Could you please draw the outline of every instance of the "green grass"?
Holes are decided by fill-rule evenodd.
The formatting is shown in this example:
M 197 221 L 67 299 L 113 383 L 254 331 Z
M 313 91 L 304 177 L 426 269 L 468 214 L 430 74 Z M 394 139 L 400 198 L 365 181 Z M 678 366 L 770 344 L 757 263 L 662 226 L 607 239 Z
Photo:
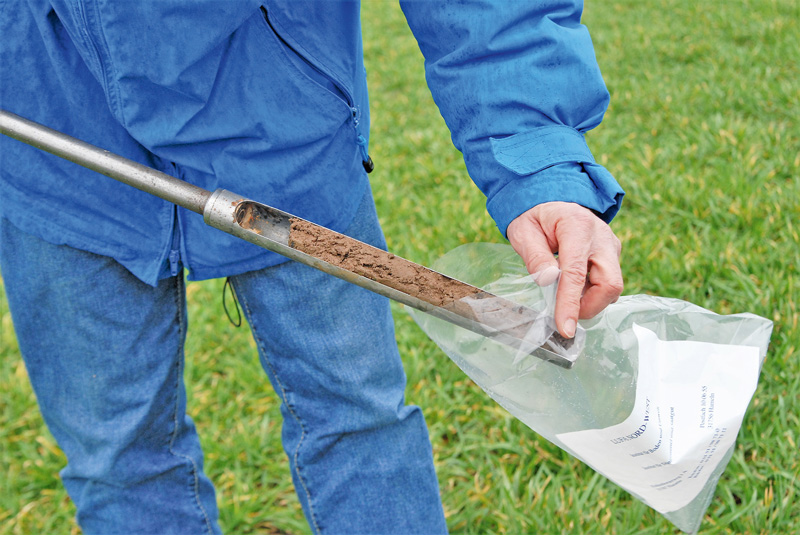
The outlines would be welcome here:
M 596 157 L 616 175 L 627 191 L 626 204 L 612 226 L 624 243 L 623 258 L 627 294 L 648 293 L 684 299 L 721 313 L 749 311 L 775 320 L 775 331 L 760 383 L 740 433 L 737 448 L 700 530 L 708 534 L 787 534 L 800 531 L 800 409 L 800 267 L 800 128 L 797 121 L 800 90 L 798 7 L 793 0 L 730 1 L 712 4 L 675 0 L 650 2 L 604 0 L 588 4 L 585 15 L 613 101 L 603 124 L 588 137 Z M 431 343 L 400 308 L 396 308 L 397 335 L 409 377 L 408 400 L 422 407 L 428 420 L 449 527 L 458 534 L 530 533 L 657 534 L 676 532 L 665 519 L 542 439 L 494 404 Z M 502 241 L 484 210 L 484 199 L 468 181 L 464 166 L 425 87 L 420 55 L 395 2 L 366 0 L 363 8 L 366 57 L 373 100 L 372 156 L 377 165 L 371 180 L 388 243 L 395 253 L 426 264 L 463 242 Z M 217 482 L 222 524 L 227 533 L 307 533 L 279 441 L 280 418 L 277 399 L 261 372 L 247 329 L 233 329 L 222 314 L 220 281 L 189 284 L 190 318 L 186 379 L 190 392 L 189 409 L 201 432 L 210 476 Z M 0 298 L 0 534 L 76 533 L 73 508 L 57 477 L 65 459 L 42 423 L 17 348 L 5 300 Z

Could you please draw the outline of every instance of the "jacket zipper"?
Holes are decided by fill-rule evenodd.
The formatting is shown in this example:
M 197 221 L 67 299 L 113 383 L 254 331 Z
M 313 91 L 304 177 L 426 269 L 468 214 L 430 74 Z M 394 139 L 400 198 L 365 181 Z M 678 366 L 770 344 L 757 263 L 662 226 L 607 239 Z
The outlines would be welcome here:
M 266 7 L 261 6 L 264 18 L 272 31 L 281 42 L 285 46 L 302 61 L 331 84 L 338 92 L 343 101 L 350 109 L 352 122 L 356 136 L 356 143 L 359 148 L 361 155 L 363 167 L 367 173 L 371 173 L 374 168 L 374 164 L 368 153 L 366 138 L 361 134 L 359 124 L 360 111 L 356 105 L 352 96 L 345 85 L 332 75 L 319 66 L 316 65 L 309 60 L 294 47 L 285 40 L 277 31 L 270 20 Z

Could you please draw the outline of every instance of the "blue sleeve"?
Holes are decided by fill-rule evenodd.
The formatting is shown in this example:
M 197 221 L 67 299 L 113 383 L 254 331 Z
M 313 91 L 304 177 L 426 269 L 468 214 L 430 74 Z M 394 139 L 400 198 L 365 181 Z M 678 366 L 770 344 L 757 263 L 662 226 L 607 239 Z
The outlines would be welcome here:
M 597 64 L 588 30 L 580 23 L 582 0 L 508 1 L 477 0 L 427 1 L 401 0 L 401 6 L 425 58 L 426 77 L 435 101 L 451 132 L 454 144 L 463 153 L 470 176 L 487 197 L 487 209 L 504 236 L 509 222 L 530 208 L 547 201 L 575 202 L 593 210 L 609 222 L 619 209 L 624 192 L 606 169 L 596 163 L 584 139 L 584 133 L 599 124 L 608 105 L 609 96 Z

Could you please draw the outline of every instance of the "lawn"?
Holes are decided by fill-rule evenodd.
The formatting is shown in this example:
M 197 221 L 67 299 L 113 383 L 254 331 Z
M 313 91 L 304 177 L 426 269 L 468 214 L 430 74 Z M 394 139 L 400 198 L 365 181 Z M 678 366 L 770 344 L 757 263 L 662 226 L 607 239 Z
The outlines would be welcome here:
M 624 207 L 612 225 L 622 241 L 626 294 L 644 293 L 684 299 L 720 313 L 751 312 L 775 321 L 772 343 L 734 455 L 701 526 L 703 534 L 788 534 L 800 531 L 800 358 L 800 113 L 799 8 L 795 0 L 735 0 L 713 4 L 676 0 L 650 2 L 600 0 L 588 3 L 585 16 L 612 99 L 604 123 L 587 137 L 598 161 L 607 166 L 627 191 Z M 459 534 L 530 533 L 659 534 L 677 531 L 662 517 L 540 437 L 495 405 L 429 340 L 398 305 L 395 312 L 398 339 L 408 375 L 408 401 L 422 407 L 428 421 L 449 528 Z M 365 49 L 372 99 L 372 184 L 390 251 L 426 265 L 463 242 L 504 241 L 485 212 L 483 197 L 471 183 L 425 85 L 421 56 L 395 2 L 365 0 L 363 7 Z M 220 280 L 188 284 L 190 324 L 186 373 L 190 411 L 202 435 L 209 475 L 217 484 L 222 524 L 227 533 L 308 533 L 281 448 L 278 400 L 261 371 L 248 329 L 232 327 L 222 311 Z M 71 504 L 57 477 L 66 460 L 41 422 L 13 334 L 13 327 L 0 284 L 0 535 L 39 533 L 78 533 Z

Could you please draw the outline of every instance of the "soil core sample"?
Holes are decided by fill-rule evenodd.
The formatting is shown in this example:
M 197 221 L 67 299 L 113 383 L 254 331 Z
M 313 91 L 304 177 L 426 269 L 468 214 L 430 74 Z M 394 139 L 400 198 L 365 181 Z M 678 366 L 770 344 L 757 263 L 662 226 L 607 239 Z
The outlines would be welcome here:
M 289 246 L 310 255 L 379 283 L 397 290 L 439 307 L 446 307 L 463 298 L 481 293 L 479 289 L 441 274 L 380 249 L 299 218 L 290 218 Z
M 356 284 L 361 283 L 346 274 L 353 274 L 435 307 L 430 309 L 411 304 L 450 322 L 528 352 L 536 350 L 543 342 L 548 350 L 560 353 L 570 349 L 574 341 L 561 338 L 554 326 L 553 320 L 542 311 L 536 311 L 447 276 L 383 250 L 297 217 L 253 203 L 248 203 L 236 212 L 236 221 L 243 228 L 264 236 L 278 244 L 282 243 L 295 250 L 339 269 L 341 273 L 328 272 Z M 303 259 L 294 258 L 307 264 Z M 556 361 L 564 364 L 563 359 Z

